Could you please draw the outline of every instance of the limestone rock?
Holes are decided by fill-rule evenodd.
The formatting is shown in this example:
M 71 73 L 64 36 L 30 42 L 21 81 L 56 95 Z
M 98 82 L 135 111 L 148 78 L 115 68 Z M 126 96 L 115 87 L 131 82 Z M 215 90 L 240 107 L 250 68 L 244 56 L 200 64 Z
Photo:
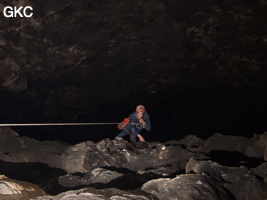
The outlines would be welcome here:
M 81 177 L 76 175 L 68 174 L 64 176 L 59 177 L 58 181 L 60 185 L 70 188 L 73 187 L 89 185 L 97 183 L 102 183 L 104 184 L 109 182 L 115 179 L 124 175 L 124 174 L 116 172 L 116 171 L 104 169 L 105 168 L 97 168 L 95 169 L 90 171 L 86 173 Z
M 10 179 L 3 175 L 0 175 L 0 198 L 3 200 L 19 200 L 17 199 L 24 200 L 28 200 L 34 198 L 38 196 L 42 196 L 45 194 L 37 185 L 30 183 L 22 181 L 14 180 L 15 179 Z
M 88 171 L 84 167 L 84 162 L 85 158 L 89 151 L 93 151 L 97 150 L 94 143 L 89 141 L 88 142 L 84 142 L 70 147 L 63 153 L 61 159 L 58 161 L 62 162 L 60 164 L 63 169 L 70 173 L 80 172 L 84 173 Z M 96 165 L 96 163 L 92 163 L 92 165 Z
M 26 137 L 20 137 L 16 132 L 9 128 L 2 128 L 0 134 L 0 159 L 7 162 L 38 162 L 47 164 L 52 167 L 61 167 L 61 163 L 59 161 L 61 160 L 61 156 L 69 146 L 68 144 L 58 141 L 43 141 L 41 142 L 37 140 Z
M 255 177 L 255 175 L 251 173 L 249 169 L 243 166 L 239 167 L 226 167 L 210 161 L 199 161 L 191 158 L 186 167 L 186 172 L 201 174 L 205 173 L 217 180 L 223 182 L 223 187 L 230 191 L 233 196 L 237 199 L 247 199 L 251 200 L 256 199 L 267 199 L 267 184 Z
M 145 193 L 135 194 L 133 191 L 133 193 L 116 189 L 117 188 L 112 188 L 97 190 L 93 188 L 86 188 L 78 190 L 70 191 L 63 193 L 60 194 L 56 196 L 48 196 L 38 197 L 34 199 L 37 200 L 57 200 L 61 199 L 68 200 L 130 200 L 134 199 L 139 200 L 156 200 L 153 196 Z
M 139 170 L 138 169 L 137 174 L 143 174 L 150 173 L 164 177 L 172 176 L 174 174 L 180 174 L 185 172 L 185 168 L 187 161 L 184 162 L 179 164 L 177 164 L 164 166 L 156 168 L 149 169 L 143 170 Z
M 208 153 L 212 150 L 218 150 L 231 151 L 235 151 L 243 153 L 245 153 L 248 146 L 252 144 L 250 138 L 245 137 L 228 135 L 224 135 L 217 133 L 208 138 L 205 144 L 199 148 L 199 152 L 200 151 Z
M 182 139 L 178 141 L 176 140 L 177 141 L 171 140 L 173 141 L 169 141 L 165 144 L 180 145 L 184 145 L 188 148 L 192 147 L 196 147 L 203 146 L 205 143 L 207 141 L 200 138 L 195 135 L 188 135 L 186 136 Z
M 250 157 L 264 158 L 266 162 L 267 160 L 267 132 L 264 133 L 260 135 L 254 135 L 254 138 L 253 136 L 252 141 L 253 143 L 249 146 L 248 147 L 246 151 L 246 155 L 248 155 Z
M 220 183 L 211 177 L 205 174 L 196 174 L 198 175 L 191 174 L 186 175 L 180 175 L 172 179 L 167 178 L 152 180 L 148 182 L 143 185 L 142 190 L 155 196 L 161 200 L 170 199 L 174 199 L 193 200 L 191 199 L 200 200 L 226 200 L 233 199 L 229 193 L 224 189 Z
M 147 148 L 139 149 L 123 140 L 119 141 L 106 139 L 99 142 L 95 144 L 86 142 L 79 144 L 75 145 L 71 147 L 63 154 L 61 159 L 63 168 L 70 173 L 79 172 L 85 172 L 96 168 L 105 167 L 109 167 L 126 168 L 130 170 L 136 171 L 148 168 L 153 168 L 162 166 L 175 164 L 185 162 L 183 161 L 188 160 L 191 155 L 191 153 L 179 146 L 166 146 L 158 143 L 157 145 L 150 149 L 148 144 Z
M 110 182 L 110 181 L 115 179 L 124 175 L 124 174 L 116 172 L 116 171 L 109 170 L 101 168 L 97 168 L 93 170 L 86 173 L 83 178 L 83 182 L 87 185 L 97 183 L 106 183 Z
M 75 187 L 84 185 L 84 182 L 83 182 L 81 177 L 76 175 L 71 174 L 67 174 L 67 175 L 62 176 L 58 178 L 58 183 L 62 186 L 69 188 L 73 188 Z
M 0 152 L 8 152 L 17 150 L 22 148 L 22 142 L 21 142 L 18 137 L 20 135 L 11 129 L 7 127 L 0 127 Z
M 98 167 L 110 166 L 114 166 L 120 168 L 126 168 L 131 170 L 136 171 L 148 168 L 153 168 L 180 163 L 186 160 L 188 160 L 191 155 L 192 154 L 179 146 L 166 146 L 161 144 L 157 144 L 154 148 L 136 149 L 127 148 L 121 149 L 116 149 L 116 151 L 109 152 L 107 148 L 99 149 L 95 151 L 87 152 L 84 162 L 84 167 L 89 170 Z
M 252 169 L 253 174 L 254 174 L 262 178 L 265 182 L 266 184 L 267 182 L 267 162 L 265 162 L 263 163 L 257 167 Z
M 0 137 L 0 139 L 1 141 L 6 139 L 7 137 L 18 136 L 19 136 L 19 134 L 10 128 L 8 127 L 0 127 L 0 134 L 1 132 Z
M 264 158 L 266 133 L 249 138 L 217 134 L 210 137 L 206 141 L 190 135 L 180 140 L 174 140 L 163 143 L 157 142 L 136 142 L 130 143 L 123 139 L 116 140 L 106 139 L 97 142 L 87 141 L 73 145 L 69 145 L 58 141 L 39 141 L 26 137 L 22 137 L 10 129 L 2 128 L 0 134 L 1 151 L 0 156 L 0 167 L 1 173 L 13 178 L 19 176 L 18 180 L 38 182 L 39 186 L 51 195 L 36 198 L 45 200 L 74 199 L 152 199 L 212 199 L 261 200 L 267 198 L 266 165 Z M 18 196 L 22 200 L 25 196 Z M 24 173 L 30 170 L 30 174 Z M 41 175 L 47 176 L 42 179 Z M 12 148 L 13 144 L 18 146 Z

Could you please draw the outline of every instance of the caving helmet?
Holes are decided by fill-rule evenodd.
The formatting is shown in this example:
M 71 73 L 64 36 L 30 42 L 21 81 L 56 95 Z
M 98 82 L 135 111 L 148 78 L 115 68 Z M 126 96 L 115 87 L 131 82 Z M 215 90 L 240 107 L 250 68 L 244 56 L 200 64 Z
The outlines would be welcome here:
M 145 113 L 145 107 L 142 105 L 138 105 L 136 108 L 136 112 L 141 113 L 139 112 L 144 113 Z

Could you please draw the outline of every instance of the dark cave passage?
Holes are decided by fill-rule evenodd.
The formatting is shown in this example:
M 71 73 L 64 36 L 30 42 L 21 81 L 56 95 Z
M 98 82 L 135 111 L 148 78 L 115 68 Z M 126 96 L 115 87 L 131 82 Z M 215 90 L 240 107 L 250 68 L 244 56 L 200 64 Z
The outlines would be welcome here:
M 163 142 L 174 139 L 180 139 L 190 134 L 194 134 L 201 138 L 205 139 L 216 132 L 227 135 L 231 135 L 251 137 L 255 134 L 261 134 L 267 129 L 266 124 L 267 98 L 264 94 L 265 90 L 235 90 L 231 89 L 215 90 L 206 89 L 198 90 L 189 89 L 174 93 L 166 91 L 168 93 L 150 94 L 141 92 L 132 93 L 131 98 L 121 101 L 111 101 L 98 107 L 94 113 L 87 113 L 79 114 L 78 111 L 76 119 L 71 119 L 63 112 L 59 113 L 55 108 L 54 113 L 58 113 L 56 116 L 46 116 L 45 114 L 48 108 L 41 107 L 21 107 L 22 111 L 27 113 L 24 118 L 8 118 L 0 114 L 2 123 L 31 123 L 62 122 L 66 123 L 71 122 L 120 122 L 131 113 L 135 110 L 136 105 L 141 104 L 145 105 L 151 119 L 152 127 L 149 132 L 143 130 L 142 135 L 149 141 L 159 141 Z M 59 140 L 64 141 L 70 144 L 75 144 L 86 140 L 99 141 L 105 138 L 114 139 L 116 135 L 120 132 L 116 125 L 103 125 L 99 126 L 65 126 L 35 127 L 11 127 L 20 134 L 41 140 Z M 66 114 L 69 111 L 65 110 Z

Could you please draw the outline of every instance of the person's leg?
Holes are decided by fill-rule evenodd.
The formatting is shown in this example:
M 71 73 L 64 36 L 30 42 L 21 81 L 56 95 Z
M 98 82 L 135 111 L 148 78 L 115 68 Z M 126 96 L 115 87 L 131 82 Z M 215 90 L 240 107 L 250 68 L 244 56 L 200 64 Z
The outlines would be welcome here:
M 131 129 L 131 135 L 130 140 L 132 141 L 136 141 L 136 139 L 135 139 L 140 132 L 142 130 L 137 129 L 134 125 Z
M 129 133 L 126 131 L 130 131 L 131 127 L 131 125 L 129 124 L 122 130 L 123 131 L 116 136 L 117 137 L 123 137 Z

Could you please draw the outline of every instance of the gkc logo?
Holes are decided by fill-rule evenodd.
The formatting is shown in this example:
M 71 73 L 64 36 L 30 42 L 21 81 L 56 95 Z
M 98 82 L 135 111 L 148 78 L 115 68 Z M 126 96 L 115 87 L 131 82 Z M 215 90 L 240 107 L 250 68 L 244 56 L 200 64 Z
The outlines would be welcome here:
M 30 6 L 23 7 L 23 6 L 17 8 L 16 6 L 12 7 L 10 6 L 6 6 L 3 11 L 4 16 L 8 18 L 11 17 L 26 17 L 28 18 L 33 16 L 33 8 Z

